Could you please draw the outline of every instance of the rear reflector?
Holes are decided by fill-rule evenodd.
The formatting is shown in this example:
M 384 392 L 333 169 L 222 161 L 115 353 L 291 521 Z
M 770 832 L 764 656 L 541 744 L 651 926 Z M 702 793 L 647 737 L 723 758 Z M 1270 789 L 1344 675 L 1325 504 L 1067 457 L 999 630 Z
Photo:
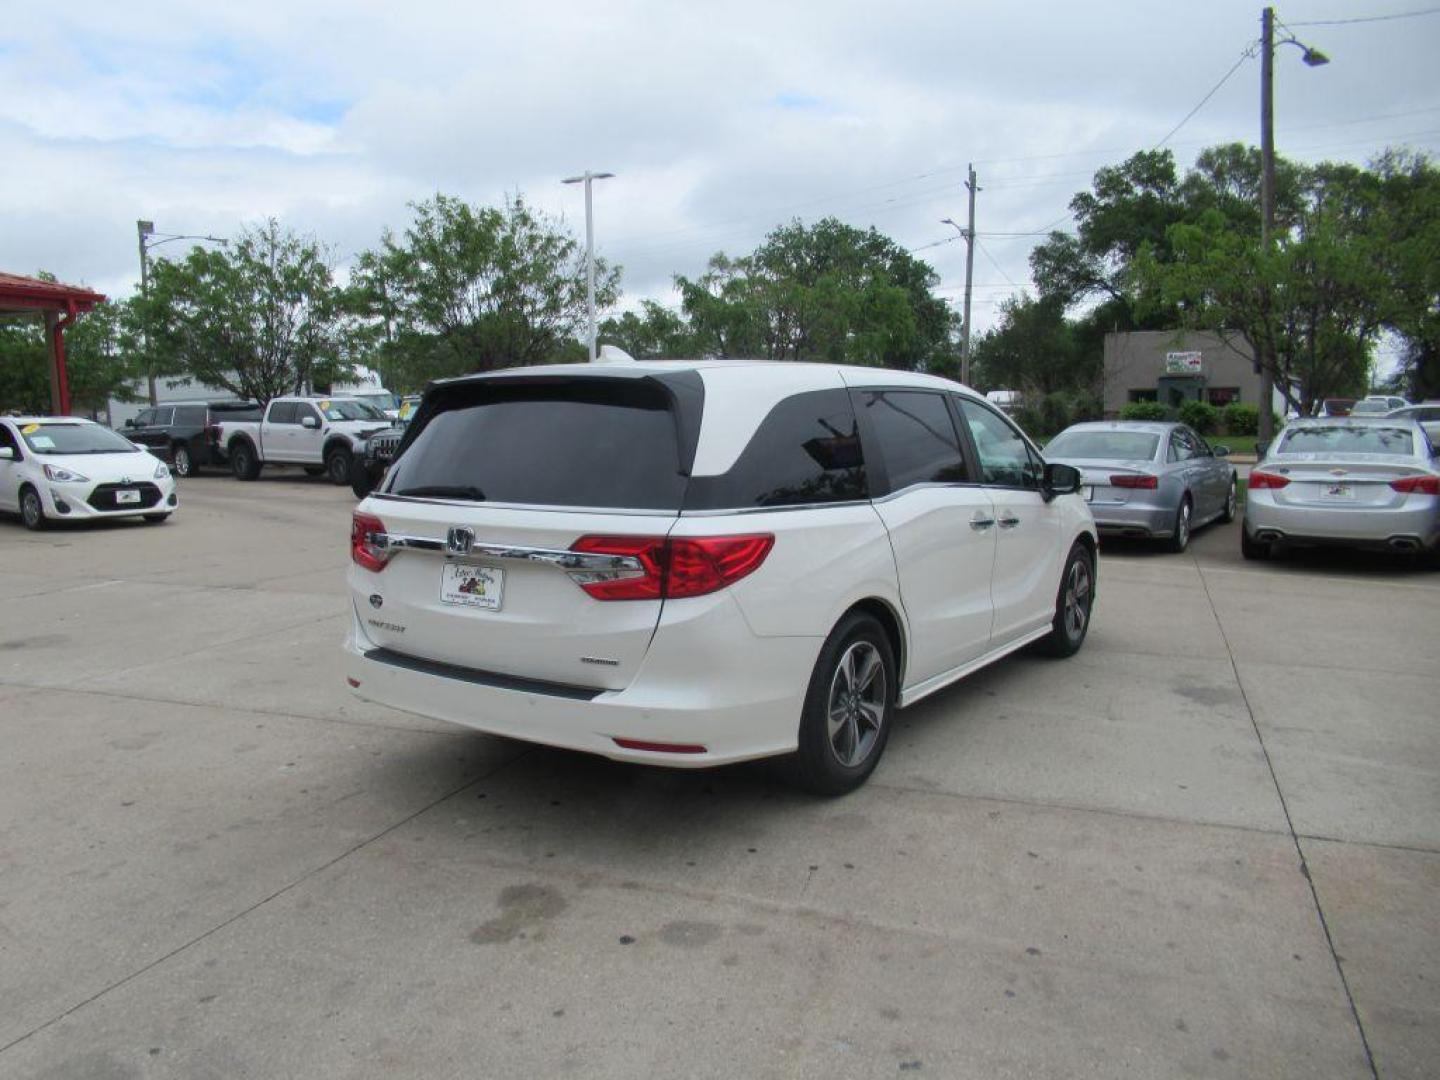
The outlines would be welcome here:
M 702 745 L 688 744 L 671 744 L 628 739 L 615 737 L 612 741 L 622 748 L 633 750 L 664 753 L 685 754 L 696 754 L 705 753 L 707 748 Z
M 571 578 L 592 597 L 601 600 L 679 599 L 705 595 L 725 588 L 756 570 L 765 560 L 775 541 L 770 533 L 727 536 L 674 538 L 654 537 L 584 536 L 572 546 L 571 551 L 618 556 L 628 562 L 613 569 L 570 570 Z
M 1155 475 L 1145 474 L 1116 474 L 1109 477 L 1109 482 L 1112 487 L 1127 489 L 1156 489 L 1158 485 L 1158 479 Z
M 1290 482 L 1288 477 L 1261 471 L 1252 471 L 1249 476 L 1247 485 L 1249 490 L 1280 489 L 1286 487 Z
M 353 677 L 348 677 L 347 675 L 346 682 L 352 688 L 358 688 L 361 684 L 360 680 Z
M 1440 478 L 1432 475 L 1419 475 L 1393 480 L 1390 485 L 1394 490 L 1404 493 L 1413 493 L 1433 495 L 1440 495 Z
M 374 539 L 386 537 L 386 529 L 382 520 L 373 515 L 355 512 L 352 518 L 351 553 L 352 561 L 364 568 L 376 572 L 383 571 L 388 561 L 389 552 L 383 540 L 377 543 Z

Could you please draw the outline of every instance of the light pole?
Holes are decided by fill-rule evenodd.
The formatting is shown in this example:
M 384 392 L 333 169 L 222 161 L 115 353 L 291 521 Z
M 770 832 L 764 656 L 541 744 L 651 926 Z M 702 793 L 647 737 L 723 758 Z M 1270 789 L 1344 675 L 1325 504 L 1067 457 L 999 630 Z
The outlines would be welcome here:
M 585 195 L 587 279 L 588 345 L 588 360 L 593 363 L 596 358 L 596 318 L 594 293 L 595 277 L 592 199 L 592 181 L 614 177 L 611 172 L 592 172 L 588 170 L 582 174 L 564 179 L 564 184 L 573 184 L 583 182 Z
M 203 240 L 224 245 L 228 244 L 228 239 L 205 235 L 183 234 L 162 234 L 156 233 L 153 221 L 136 220 L 141 274 L 141 298 L 148 298 L 148 252 L 151 248 L 177 240 Z M 157 396 L 155 376 L 147 354 L 147 373 L 149 402 L 152 406 L 157 403 Z M 148 333 L 145 337 L 146 350 L 148 354 Z
M 970 353 L 972 286 L 973 266 L 975 195 L 978 190 L 974 169 L 970 166 L 966 183 L 969 194 L 968 207 L 968 228 L 961 226 L 951 218 L 942 219 L 942 223 L 955 227 L 966 243 L 967 250 L 965 283 L 964 287 L 960 382 L 968 387 L 970 380 Z
M 1275 169 L 1273 107 L 1273 65 L 1276 42 L 1274 33 L 1275 15 L 1273 6 L 1262 10 L 1261 67 L 1261 143 L 1262 165 L 1261 189 L 1262 217 L 1261 227 L 1262 253 L 1269 256 L 1274 229 Z M 1276 353 L 1273 333 L 1270 328 L 1271 298 L 1268 283 L 1264 299 L 1266 328 L 1260 346 L 1260 402 L 1258 435 L 1259 441 L 1269 443 L 1274 437 L 1273 405 Z M 1323 52 L 1305 45 L 1290 34 L 1277 43 L 1294 45 L 1302 50 L 1302 59 L 1307 66 L 1316 67 L 1329 63 L 1329 59 Z

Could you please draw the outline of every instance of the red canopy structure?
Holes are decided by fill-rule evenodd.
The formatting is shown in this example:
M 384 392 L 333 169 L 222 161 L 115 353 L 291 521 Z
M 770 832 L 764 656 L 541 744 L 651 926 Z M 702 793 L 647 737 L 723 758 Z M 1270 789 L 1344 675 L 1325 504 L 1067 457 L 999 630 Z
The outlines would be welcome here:
M 90 290 L 49 281 L 0 272 L 0 317 L 39 313 L 44 321 L 50 357 L 51 404 L 53 413 L 66 416 L 70 410 L 70 398 L 65 359 L 64 332 L 80 315 L 106 300 L 105 296 Z

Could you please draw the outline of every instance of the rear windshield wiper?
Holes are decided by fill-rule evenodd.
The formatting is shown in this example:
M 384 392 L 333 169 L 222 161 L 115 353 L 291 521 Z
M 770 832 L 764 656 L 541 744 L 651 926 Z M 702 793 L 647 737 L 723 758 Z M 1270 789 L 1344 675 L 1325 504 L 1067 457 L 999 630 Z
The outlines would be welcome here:
M 392 493 L 402 496 L 463 498 L 473 501 L 484 501 L 486 497 L 481 489 L 475 486 L 459 485 L 427 485 L 403 489 Z

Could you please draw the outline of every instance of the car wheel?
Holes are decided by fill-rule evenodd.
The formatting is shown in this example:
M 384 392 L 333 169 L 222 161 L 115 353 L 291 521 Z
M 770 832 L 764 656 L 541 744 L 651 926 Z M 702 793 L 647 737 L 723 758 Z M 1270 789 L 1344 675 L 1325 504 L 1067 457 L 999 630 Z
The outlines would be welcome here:
M 1192 509 L 1192 503 L 1188 494 L 1182 498 L 1180 506 L 1177 511 L 1172 533 L 1167 545 L 1168 550 L 1177 553 L 1183 552 L 1188 545 L 1191 531 Z
M 350 451 L 343 447 L 337 447 L 326 455 L 325 462 L 326 471 L 331 482 L 337 485 L 344 485 L 349 483 L 352 463 L 352 456 Z
M 172 451 L 172 461 L 174 469 L 176 475 L 182 478 L 187 478 L 194 475 L 194 464 L 189 447 L 182 445 L 177 445 Z
M 820 795 L 841 795 L 861 786 L 874 770 L 887 742 L 896 687 L 895 664 L 890 642 L 880 622 L 868 615 L 853 613 L 841 621 L 822 646 L 807 692 L 800 722 L 798 749 L 789 761 L 792 780 L 799 786 Z
M 230 457 L 233 473 L 237 479 L 248 481 L 256 479 L 259 474 L 260 466 L 253 449 L 248 442 L 242 442 L 231 448 Z
M 25 527 L 33 531 L 43 530 L 48 524 L 41 497 L 35 488 L 27 486 L 22 490 L 20 500 L 21 518 Z
M 144 520 L 147 524 L 161 524 L 168 520 L 170 514 L 166 513 L 142 515 Z
M 1267 559 L 1271 553 L 1271 544 L 1255 540 L 1244 527 L 1242 522 L 1241 537 L 1241 551 L 1243 559 L 1256 561 Z
M 1236 516 L 1238 498 L 1237 493 L 1237 481 L 1232 477 L 1228 490 L 1224 507 L 1219 521 L 1227 524 L 1233 522 Z
M 1088 633 L 1095 595 L 1095 568 L 1093 556 L 1085 545 L 1077 542 L 1072 547 L 1065 564 L 1057 594 L 1055 613 L 1050 634 L 1038 642 L 1038 651 L 1051 656 L 1064 658 L 1073 655 L 1080 649 Z

